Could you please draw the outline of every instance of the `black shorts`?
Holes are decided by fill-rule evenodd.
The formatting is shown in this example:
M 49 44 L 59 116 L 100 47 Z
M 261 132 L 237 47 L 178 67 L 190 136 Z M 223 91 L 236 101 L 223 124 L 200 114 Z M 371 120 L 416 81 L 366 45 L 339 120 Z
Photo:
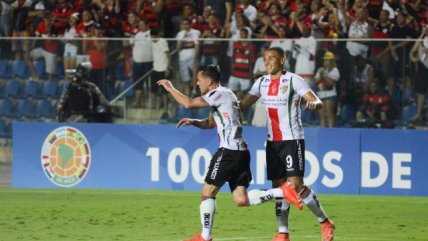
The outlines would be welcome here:
M 150 91 L 153 93 L 167 93 L 167 92 L 164 87 L 160 87 L 157 83 L 158 80 L 165 79 L 166 77 L 165 71 L 161 72 L 160 72 L 153 70 L 151 73 L 151 84 Z
M 425 95 L 426 92 L 428 88 L 428 78 L 427 80 L 428 72 L 428 68 L 423 65 L 423 64 L 419 62 L 418 64 L 418 68 L 415 81 L 415 90 L 417 94 L 421 95 Z
M 153 62 L 143 62 L 141 63 L 133 62 L 132 77 L 133 82 L 135 82 L 141 78 L 143 76 L 149 71 L 153 68 Z M 143 88 L 143 82 L 149 80 L 150 75 L 147 75 L 145 79 L 139 82 L 135 87 L 136 90 L 142 90 Z
M 266 178 L 269 180 L 277 180 L 279 179 L 293 176 L 302 177 L 304 176 L 305 166 L 305 145 L 304 138 L 300 140 L 272 141 L 267 141 L 266 151 L 267 173 L 268 177 Z
M 205 183 L 221 187 L 228 181 L 231 192 L 235 190 L 237 186 L 243 186 L 248 187 L 252 179 L 252 176 L 250 168 L 250 155 L 249 151 L 239 151 L 231 150 L 223 148 L 219 148 L 211 160 L 210 165 L 205 179 Z

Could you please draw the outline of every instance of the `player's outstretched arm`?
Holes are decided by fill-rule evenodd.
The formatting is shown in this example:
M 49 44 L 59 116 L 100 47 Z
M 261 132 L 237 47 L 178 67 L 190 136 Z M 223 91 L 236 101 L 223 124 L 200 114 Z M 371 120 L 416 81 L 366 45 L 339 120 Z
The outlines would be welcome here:
M 170 81 L 166 79 L 162 79 L 162 80 L 157 81 L 157 84 L 164 87 L 166 91 L 168 91 L 172 96 L 178 103 L 186 108 L 200 108 L 207 107 L 209 106 L 207 102 L 202 99 L 204 98 L 201 97 L 191 98 L 183 94 L 174 87 Z
M 209 126 L 211 125 L 210 124 L 208 118 L 202 119 L 197 119 L 183 118 L 177 123 L 176 128 L 180 128 L 182 126 L 188 125 L 192 125 L 199 128 L 204 129 L 213 128 Z
M 302 97 L 306 100 L 306 106 L 305 104 L 304 110 L 308 109 L 311 110 L 318 110 L 322 109 L 323 105 L 322 101 L 321 101 L 315 93 L 311 90 Z

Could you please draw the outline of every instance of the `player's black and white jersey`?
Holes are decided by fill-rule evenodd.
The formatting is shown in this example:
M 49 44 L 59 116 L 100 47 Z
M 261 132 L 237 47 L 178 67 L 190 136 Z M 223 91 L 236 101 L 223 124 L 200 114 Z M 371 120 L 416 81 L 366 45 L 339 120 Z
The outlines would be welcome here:
M 249 94 L 260 97 L 265 108 L 267 116 L 267 122 L 268 134 L 267 139 L 270 141 L 278 141 L 289 140 L 304 139 L 304 133 L 301 121 L 301 108 L 300 110 L 301 97 L 311 90 L 303 78 L 296 74 L 290 72 L 286 72 L 276 79 L 271 79 L 271 75 L 265 75 L 257 79 L 250 91 Z
M 219 140 L 220 144 L 219 145 L 220 148 L 226 148 L 232 150 L 246 150 L 247 146 L 242 134 L 242 124 L 240 114 L 239 103 L 237 98 L 233 92 L 229 89 L 220 86 L 215 89 L 210 91 L 201 97 L 210 105 L 213 116 L 216 123 Z

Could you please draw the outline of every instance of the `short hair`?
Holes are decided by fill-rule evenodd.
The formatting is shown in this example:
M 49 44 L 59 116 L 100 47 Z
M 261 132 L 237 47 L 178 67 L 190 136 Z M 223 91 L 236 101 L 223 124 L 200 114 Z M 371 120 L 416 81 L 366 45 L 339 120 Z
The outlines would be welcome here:
M 279 47 L 272 47 L 270 48 L 269 48 L 265 51 L 273 51 L 277 52 L 280 56 L 281 57 L 285 57 L 285 53 L 283 49 Z
M 210 64 L 208 65 L 200 66 L 198 70 L 198 72 L 202 72 L 203 75 L 218 83 L 220 82 L 221 77 L 221 73 L 220 68 L 218 65 Z

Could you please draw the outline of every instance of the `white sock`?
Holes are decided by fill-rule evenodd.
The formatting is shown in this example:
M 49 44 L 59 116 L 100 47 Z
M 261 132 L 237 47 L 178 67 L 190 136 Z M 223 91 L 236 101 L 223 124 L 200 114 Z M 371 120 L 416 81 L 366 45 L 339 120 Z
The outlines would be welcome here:
M 325 214 L 321 204 L 317 198 L 316 194 L 313 190 L 308 187 L 305 187 L 299 195 L 301 196 L 302 200 L 306 205 L 313 213 L 317 218 L 319 222 L 324 222 L 327 218 L 326 214 Z
M 276 217 L 278 225 L 278 233 L 289 233 L 288 226 L 288 221 L 290 208 L 290 204 L 283 199 L 276 199 L 276 205 L 275 207 Z
M 200 213 L 202 228 L 201 236 L 206 240 L 209 240 L 211 237 L 211 235 L 216 207 L 216 202 L 214 198 L 208 198 L 203 200 L 202 199 L 200 206 Z
M 282 190 L 278 188 L 274 188 L 274 189 L 263 190 L 255 189 L 252 190 L 247 193 L 248 199 L 248 205 L 251 206 L 260 204 L 271 200 L 275 198 L 283 198 Z

